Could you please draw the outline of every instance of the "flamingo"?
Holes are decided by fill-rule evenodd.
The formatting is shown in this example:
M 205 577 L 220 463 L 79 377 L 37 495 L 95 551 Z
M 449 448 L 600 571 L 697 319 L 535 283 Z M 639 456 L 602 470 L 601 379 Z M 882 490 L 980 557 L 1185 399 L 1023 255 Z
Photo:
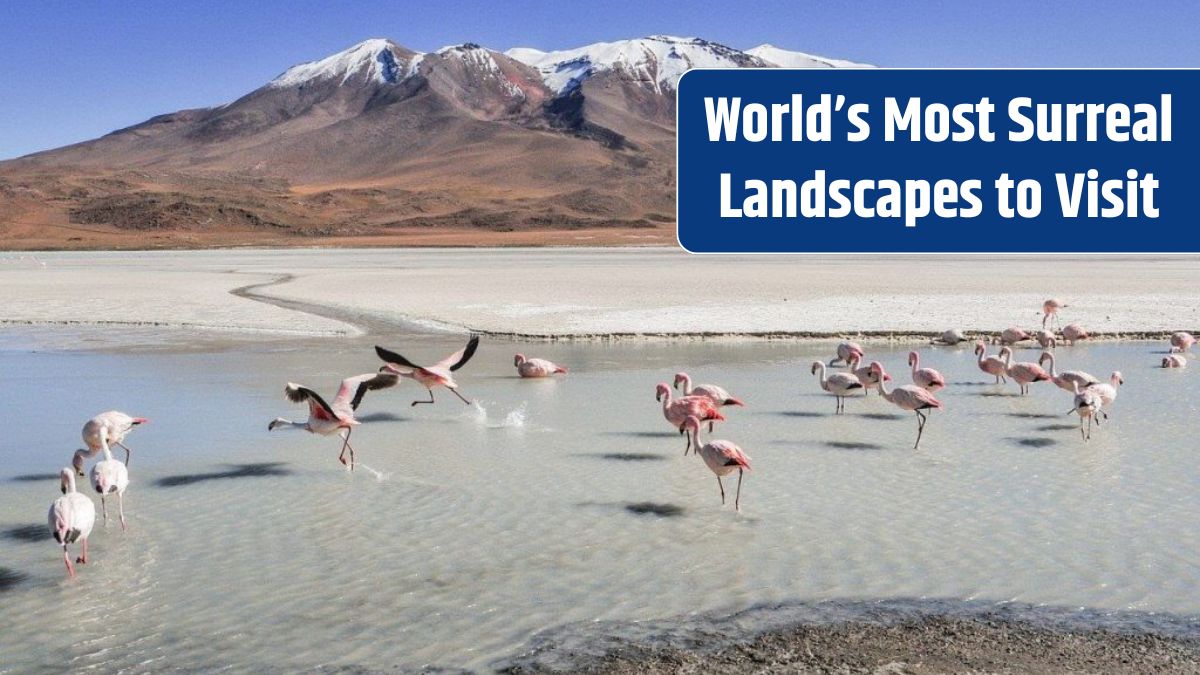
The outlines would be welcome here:
M 876 361 L 871 363 L 870 367 L 878 372 L 879 381 L 876 385 L 881 396 L 903 410 L 912 411 L 916 414 L 918 421 L 918 435 L 913 449 L 918 449 L 919 445 L 927 419 L 922 410 L 931 409 L 944 409 L 943 404 L 935 398 L 933 394 L 922 388 L 914 385 L 901 385 L 890 391 L 886 389 L 885 373 L 881 364 Z
M 1000 344 L 1008 346 L 1014 345 L 1019 342 L 1032 339 L 1033 337 L 1030 333 L 1018 327 L 1010 327 L 1002 330 L 999 340 Z
M 1075 413 L 1079 415 L 1081 435 L 1086 442 L 1090 439 L 1092 419 L 1096 418 L 1099 425 L 1099 417 L 1102 413 L 1102 400 L 1099 394 L 1090 387 L 1083 388 L 1076 382 L 1073 389 L 1074 397 L 1073 409 L 1068 414 Z M 1085 432 L 1084 425 L 1085 417 L 1087 421 L 1087 427 Z
M 1078 324 L 1069 324 L 1062 328 L 1062 332 L 1063 338 L 1068 344 L 1073 346 L 1077 341 L 1087 339 L 1091 336 L 1083 327 Z
M 853 360 L 861 360 L 866 353 L 858 343 L 850 341 L 843 341 L 838 344 L 836 348 L 836 357 L 829 362 L 830 367 L 836 363 L 841 362 L 848 364 Z
M 995 384 L 1000 384 L 1002 380 L 1007 383 L 1005 362 L 1001 358 L 994 356 L 986 356 L 986 345 L 981 341 L 976 341 L 975 353 L 978 357 L 977 364 L 980 370 L 985 373 L 995 376 Z
M 417 400 L 412 402 L 412 406 L 424 403 L 434 404 L 433 387 L 444 386 L 466 404 L 471 403 L 457 392 L 457 385 L 451 374 L 464 366 L 474 354 L 478 346 L 479 336 L 472 336 L 465 347 L 429 367 L 417 366 L 399 354 L 377 346 L 375 348 L 377 354 L 385 363 L 382 369 L 395 374 L 415 380 L 429 391 L 430 397 L 429 401 Z
M 1046 328 L 1047 323 L 1052 316 L 1056 324 L 1059 320 L 1058 311 L 1069 306 L 1057 299 L 1052 298 L 1047 300 L 1043 304 L 1043 311 L 1042 328 Z
M 703 396 L 686 396 L 676 399 L 672 399 L 671 388 L 665 383 L 659 383 L 656 388 L 656 399 L 662 403 L 662 411 L 665 419 L 682 434 L 686 431 L 684 425 L 688 416 L 693 416 L 700 420 L 708 421 L 711 430 L 714 421 L 721 421 L 725 420 L 711 399 Z M 691 440 L 689 436 L 685 450 L 685 457 L 691 449 Z
M 68 552 L 68 545 L 80 541 L 83 553 L 74 561 L 82 565 L 88 562 L 88 549 L 87 542 L 95 522 L 95 510 L 93 501 L 77 491 L 74 473 L 70 467 L 64 467 L 60 472 L 60 488 L 63 495 L 53 501 L 48 512 L 48 526 L 54 538 L 62 547 L 64 560 L 69 576 L 75 577 L 75 569 Z
M 1110 408 L 1117 397 L 1118 389 L 1124 383 L 1122 374 L 1118 371 L 1114 371 L 1111 375 L 1108 383 L 1097 383 L 1089 385 L 1088 388 L 1099 395 L 1101 398 L 1103 408 Z
M 547 360 L 538 358 L 527 358 L 522 354 L 517 353 L 514 358 L 514 364 L 517 369 L 519 376 L 523 378 L 541 378 L 550 376 L 554 374 L 565 374 L 568 372 L 567 368 L 555 364 Z
M 290 382 L 286 385 L 284 392 L 288 400 L 297 403 L 307 402 L 309 409 L 309 419 L 304 422 L 296 422 L 280 417 L 270 421 L 268 431 L 284 426 L 291 426 L 324 436 L 344 431 L 344 442 L 338 460 L 353 472 L 355 459 L 353 447 L 348 443 L 353 427 L 360 424 L 353 414 L 367 392 L 392 387 L 398 383 L 400 377 L 393 373 L 368 373 L 347 378 L 343 380 L 331 406 L 318 394 L 310 388 Z M 347 449 L 350 455 L 348 465 L 346 458 Z
M 1018 383 L 1022 395 L 1028 394 L 1030 385 L 1035 382 L 1052 380 L 1051 375 L 1044 370 L 1039 364 L 1030 362 L 1012 362 L 1013 352 L 1011 348 L 1006 346 L 1001 349 L 1000 356 L 1005 362 L 1005 372 Z
M 735 510 L 740 512 L 740 489 L 743 473 L 751 470 L 750 459 L 740 447 L 730 441 L 722 440 L 713 440 L 701 446 L 699 439 L 700 419 L 689 415 L 685 420 L 684 426 L 689 434 L 690 443 L 696 447 L 698 453 L 717 478 L 723 505 L 725 504 L 725 494 L 721 478 L 731 474 L 734 470 L 738 471 L 738 484 L 735 499 Z
M 83 477 L 83 459 L 97 456 L 100 452 L 103 444 L 101 440 L 101 432 L 105 432 L 108 443 L 123 448 L 126 452 L 126 465 L 130 463 L 131 449 L 122 442 L 128 434 L 134 427 L 147 423 L 148 419 L 140 417 L 132 417 L 122 412 L 114 410 L 98 414 L 87 422 L 82 429 L 82 438 L 88 450 L 77 452 L 75 457 L 74 465 L 79 477 Z
M 1196 342 L 1196 338 L 1186 331 L 1180 331 L 1172 334 L 1170 339 L 1171 349 L 1171 353 L 1180 353 L 1187 352 Z
M 1051 331 L 1043 329 L 1037 331 L 1035 334 L 1035 339 L 1039 345 L 1043 350 L 1056 348 L 1057 340 L 1055 334 Z
M 813 361 L 811 369 L 812 374 L 819 374 L 819 381 L 822 389 L 834 395 L 837 403 L 835 414 L 841 414 L 844 410 L 844 401 L 846 397 L 860 390 L 865 391 L 865 385 L 854 375 L 850 373 L 837 372 L 827 376 L 825 363 L 821 361 Z
M 1162 359 L 1162 368 L 1186 368 L 1187 364 L 1186 358 L 1179 354 L 1172 354 Z
M 105 437 L 106 433 L 102 430 L 101 434 L 103 459 L 95 464 L 90 473 L 90 481 L 93 487 L 101 496 L 102 509 L 105 525 L 108 525 L 106 501 L 108 495 L 115 493 L 118 499 L 119 518 L 123 532 L 127 529 L 126 520 L 123 511 L 123 495 L 129 484 L 129 477 L 126 465 L 120 461 L 113 458 L 110 448 Z
M 1053 354 L 1049 352 L 1043 352 L 1039 358 L 1039 365 L 1048 361 L 1050 362 L 1049 373 L 1054 384 L 1065 391 L 1073 392 L 1077 382 L 1081 387 L 1087 387 L 1100 381 L 1097 378 L 1083 371 L 1065 371 L 1061 373 L 1057 373 L 1055 365 L 1055 358 Z
M 850 371 L 859 381 L 864 387 L 864 396 L 869 396 L 869 390 L 877 384 L 876 375 L 872 373 L 869 366 L 858 366 L 861 362 L 860 357 L 855 356 L 848 364 Z M 890 382 L 891 376 L 885 373 L 884 376 Z
M 682 384 L 682 392 L 684 396 L 704 396 L 708 398 L 719 408 L 727 405 L 744 407 L 744 403 L 740 400 L 731 396 L 724 388 L 710 384 L 701 384 L 693 387 L 690 376 L 685 372 L 680 372 L 675 374 L 674 385 L 678 389 Z
M 912 371 L 912 377 L 914 384 L 923 388 L 931 393 L 935 393 L 944 388 L 946 383 L 944 378 L 940 372 L 931 368 L 920 368 L 920 357 L 917 351 L 910 351 L 908 358 L 908 363 Z
M 948 329 L 936 337 L 931 340 L 931 344 L 952 345 L 956 345 L 967 340 L 963 331 L 959 329 Z

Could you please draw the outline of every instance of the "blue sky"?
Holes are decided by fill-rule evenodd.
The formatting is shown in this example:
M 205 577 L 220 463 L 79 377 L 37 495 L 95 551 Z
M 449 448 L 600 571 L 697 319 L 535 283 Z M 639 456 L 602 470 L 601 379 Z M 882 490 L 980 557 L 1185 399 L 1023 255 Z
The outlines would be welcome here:
M 72 2 L 17 0 L 5 3 L 0 26 L 0 159 L 95 137 L 160 113 L 227 102 L 263 84 L 290 65 L 328 55 L 368 37 L 387 37 L 418 51 L 471 40 L 499 50 L 519 45 L 550 49 L 659 33 L 700 36 L 743 49 L 767 42 L 786 48 L 891 66 L 1200 66 L 1200 44 L 1193 35 L 1200 22 L 1200 3 L 1177 0 L 1149 3 L 1106 0 L 984 3 L 967 1 L 813 2 L 794 0 L 655 2 L 651 0 L 590 2 L 498 0 L 453 0 L 406 2 L 176 0 L 172 2 Z

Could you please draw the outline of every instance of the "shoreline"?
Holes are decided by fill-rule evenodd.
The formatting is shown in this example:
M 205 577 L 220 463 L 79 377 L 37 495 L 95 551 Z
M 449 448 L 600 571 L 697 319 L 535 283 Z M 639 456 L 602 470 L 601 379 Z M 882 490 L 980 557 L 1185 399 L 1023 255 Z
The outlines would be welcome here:
M 760 605 L 743 611 L 693 615 L 643 622 L 598 622 L 557 627 L 534 636 L 525 651 L 495 664 L 496 671 L 508 673 L 577 672 L 585 673 L 774 672 L 925 673 L 993 672 L 1020 673 L 1071 672 L 1142 673 L 1195 673 L 1200 663 L 1200 618 L 1123 610 L 1070 609 L 1011 602 L 900 599 L 873 601 L 838 600 Z

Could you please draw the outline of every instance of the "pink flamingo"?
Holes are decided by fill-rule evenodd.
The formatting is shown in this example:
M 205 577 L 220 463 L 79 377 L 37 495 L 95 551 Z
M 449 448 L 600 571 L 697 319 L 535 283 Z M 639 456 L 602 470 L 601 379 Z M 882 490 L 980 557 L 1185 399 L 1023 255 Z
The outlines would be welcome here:
M 865 354 L 864 350 L 858 343 L 850 341 L 843 341 L 838 344 L 836 348 L 836 357 L 829 362 L 830 367 L 839 362 L 848 364 L 853 360 L 862 360 Z
M 1047 300 L 1043 303 L 1043 312 L 1042 327 L 1046 328 L 1047 323 L 1052 316 L 1056 324 L 1059 318 L 1057 313 L 1061 309 L 1069 307 L 1057 299 L 1052 298 Z
M 1083 327 L 1078 324 L 1069 324 L 1062 328 L 1062 334 L 1064 339 L 1068 344 L 1073 346 L 1078 341 L 1087 339 L 1091 336 Z
M 946 383 L 944 378 L 940 372 L 931 368 L 920 368 L 920 358 L 919 353 L 915 351 L 910 351 L 908 358 L 908 363 L 911 368 L 913 383 L 931 393 L 935 393 L 945 388 Z
M 567 368 L 555 364 L 547 360 L 538 358 L 527 358 L 522 354 L 517 353 L 514 358 L 514 364 L 517 369 L 519 376 L 523 378 L 539 378 L 548 377 L 554 374 L 565 374 L 568 372 Z
M 983 372 L 995 376 L 995 384 L 1000 384 L 1002 380 L 1007 383 L 1005 362 L 1001 358 L 994 356 L 986 356 L 986 345 L 981 341 L 976 341 L 975 353 L 977 357 L 977 366 Z
M 858 391 L 865 391 L 865 385 L 854 375 L 850 373 L 837 372 L 827 376 L 825 363 L 821 361 L 813 361 L 811 369 L 812 374 L 819 374 L 819 381 L 822 389 L 834 395 L 837 403 L 835 414 L 841 414 L 844 410 L 844 402 L 846 397 Z
M 1172 334 L 1170 339 L 1171 349 L 1171 353 L 1180 353 L 1187 352 L 1196 342 L 1196 338 L 1186 331 L 1180 331 Z
M 307 403 L 309 407 L 309 419 L 304 422 L 296 422 L 279 417 L 271 421 L 268 426 L 269 432 L 281 426 L 292 426 L 316 434 L 326 436 L 336 433 L 341 434 L 344 441 L 338 460 L 353 472 L 355 455 L 349 440 L 353 428 L 361 423 L 353 416 L 366 392 L 396 386 L 400 377 L 392 373 L 369 373 L 344 379 L 331 406 L 318 394 L 310 388 L 290 382 L 285 388 L 285 396 L 294 403 Z M 349 463 L 345 458 L 349 450 Z
M 1030 333 L 1018 327 L 1010 327 L 1003 330 L 998 341 L 1003 345 L 1010 346 L 1026 340 L 1030 340 L 1034 337 Z
M 1163 368 L 1186 368 L 1187 365 L 1187 361 L 1185 357 L 1179 354 L 1173 354 L 1163 358 L 1161 366 Z
M 122 412 L 114 410 L 98 414 L 85 424 L 81 435 L 87 449 L 75 452 L 74 465 L 79 477 L 84 476 L 83 467 L 83 459 L 97 456 L 106 442 L 102 438 L 102 434 L 107 443 L 121 447 L 126 451 L 126 466 L 130 463 L 131 449 L 123 443 L 126 436 L 137 426 L 147 423 L 148 419 L 141 417 L 133 417 Z
M 672 399 L 671 388 L 665 383 L 659 383 L 656 388 L 656 399 L 662 403 L 662 411 L 665 419 L 682 434 L 685 432 L 684 424 L 688 416 L 693 416 L 700 420 L 709 422 L 710 432 L 714 422 L 726 420 L 711 400 L 703 396 L 686 396 L 676 399 Z M 691 440 L 689 437 L 683 454 L 687 455 L 691 448 Z
M 864 396 L 868 396 L 870 389 L 874 387 L 877 383 L 876 376 L 871 370 L 869 366 L 860 366 L 861 361 L 861 357 L 855 356 L 848 364 L 850 371 L 859 381 L 864 386 Z M 891 382 L 891 376 L 885 373 L 884 377 Z
M 1111 374 L 1109 382 L 1105 383 L 1096 383 L 1089 385 L 1089 389 L 1099 395 L 1101 399 L 1103 408 L 1110 408 L 1117 397 L 1119 387 L 1124 384 L 1123 376 L 1120 371 L 1115 371 Z
M 126 465 L 113 457 L 106 441 L 102 449 L 105 458 L 93 466 L 90 475 L 90 481 L 96 492 L 100 495 L 105 526 L 107 527 L 107 510 L 106 499 L 108 495 L 116 493 L 118 501 L 119 519 L 123 531 L 127 530 L 127 523 L 123 511 L 123 495 L 129 484 L 129 477 Z
M 689 434 L 691 444 L 698 448 L 697 452 L 717 478 L 723 505 L 725 504 L 725 494 L 721 478 L 730 474 L 736 470 L 739 476 L 735 501 L 735 510 L 740 512 L 740 489 L 743 473 L 751 470 L 750 459 L 740 447 L 730 441 L 722 440 L 713 440 L 701 446 L 699 439 L 700 420 L 694 416 L 688 416 L 685 421 L 685 427 Z
M 382 369 L 395 374 L 412 379 L 423 386 L 429 391 L 430 397 L 429 401 L 417 400 L 412 402 L 412 406 L 425 403 L 434 404 L 433 388 L 439 386 L 444 386 L 466 404 L 471 403 L 456 391 L 458 387 L 451 374 L 464 366 L 474 354 L 478 346 L 479 336 L 472 336 L 465 347 L 438 362 L 432 366 L 424 367 L 416 365 L 398 353 L 376 346 L 377 355 L 386 363 Z
M 1056 348 L 1057 340 L 1053 332 L 1043 329 L 1035 332 L 1035 339 L 1039 345 L 1043 350 Z
M 915 385 L 901 385 L 890 391 L 886 390 L 886 380 L 882 377 L 885 373 L 881 364 L 876 361 L 871 363 L 870 367 L 878 371 L 879 381 L 876 385 L 881 396 L 901 409 L 914 412 L 918 420 L 918 434 L 914 449 L 918 449 L 927 417 L 922 411 L 928 409 L 944 409 L 943 404 L 939 401 L 928 391 Z
M 1011 348 L 1006 346 L 1001 349 L 1000 356 L 1005 362 L 1005 370 L 1008 376 L 1013 378 L 1018 384 L 1022 395 L 1028 394 L 1030 385 L 1035 382 L 1052 380 L 1051 375 L 1038 364 L 1030 362 L 1012 362 L 1013 352 Z
M 1049 360 L 1049 375 L 1056 386 L 1068 392 L 1074 392 L 1076 384 L 1085 388 L 1100 381 L 1097 378 L 1083 371 L 1065 371 L 1059 374 L 1056 370 L 1054 353 L 1043 352 L 1039 358 L 1039 366 Z
M 82 547 L 82 553 L 74 562 L 85 565 L 88 561 L 88 539 L 95 523 L 95 515 L 94 503 L 87 497 L 77 491 L 75 477 L 71 468 L 65 466 L 60 472 L 60 488 L 63 494 L 52 503 L 48 512 L 48 527 L 54 538 L 62 547 L 64 560 L 69 576 L 75 577 L 75 569 L 68 552 L 68 545 L 80 542 Z
M 1074 397 L 1073 409 L 1068 414 L 1075 413 L 1079 415 L 1081 435 L 1085 441 L 1090 440 L 1092 421 L 1094 417 L 1099 426 L 1099 415 L 1103 414 L 1102 409 L 1102 400 L 1099 394 L 1090 387 L 1082 388 L 1076 382 L 1073 391 Z M 1084 425 L 1085 418 L 1087 422 L 1087 427 L 1085 432 Z
M 685 372 L 680 372 L 675 375 L 673 384 L 678 389 L 682 384 L 682 392 L 684 396 L 703 396 L 708 398 L 719 408 L 727 405 L 744 407 L 744 403 L 740 400 L 731 396 L 725 389 L 716 385 L 708 384 L 700 384 L 693 387 L 690 376 Z

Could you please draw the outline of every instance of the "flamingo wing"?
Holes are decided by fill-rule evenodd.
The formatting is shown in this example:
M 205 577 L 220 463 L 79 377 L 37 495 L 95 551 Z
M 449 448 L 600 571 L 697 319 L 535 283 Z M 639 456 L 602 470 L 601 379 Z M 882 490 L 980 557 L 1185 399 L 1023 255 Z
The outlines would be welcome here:
M 479 336 L 473 335 L 465 347 L 438 362 L 434 367 L 448 368 L 451 372 L 456 371 L 462 367 L 472 358 L 476 351 L 479 343 Z
M 422 367 L 413 363 L 398 353 L 391 351 L 377 345 L 375 350 L 379 358 L 387 363 L 402 366 L 416 370 Z
M 399 381 L 399 376 L 393 373 L 382 372 L 364 374 L 347 378 L 342 383 L 333 403 L 333 408 L 345 412 L 352 412 L 359 406 L 367 391 L 372 391 L 391 387 L 396 385 Z
M 288 400 L 297 403 L 308 402 L 311 416 L 321 419 L 334 419 L 338 417 L 331 406 L 318 394 L 309 388 L 289 382 L 285 389 L 285 394 Z
M 721 441 L 717 440 L 710 443 L 724 461 L 723 466 L 737 466 L 742 468 L 747 471 L 751 471 L 750 459 L 738 446 L 727 441 Z

